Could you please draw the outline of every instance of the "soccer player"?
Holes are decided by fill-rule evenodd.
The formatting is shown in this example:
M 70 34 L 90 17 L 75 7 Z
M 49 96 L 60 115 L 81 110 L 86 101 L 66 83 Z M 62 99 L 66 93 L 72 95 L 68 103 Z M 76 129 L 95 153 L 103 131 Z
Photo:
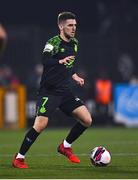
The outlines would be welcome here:
M 3 26 L 0 24 L 0 58 L 5 48 L 6 43 L 7 39 L 7 34 Z
M 33 126 L 26 135 L 19 150 L 18 154 L 16 154 L 12 162 L 13 167 L 18 168 L 28 168 L 28 166 L 24 161 L 26 153 L 42 131 L 47 127 L 48 121 L 50 117 L 58 106 L 66 115 L 75 117 L 78 120 L 67 136 L 63 141 L 57 148 L 58 152 L 68 158 L 68 160 L 74 163 L 80 163 L 80 159 L 73 153 L 71 146 L 74 141 L 89 127 L 91 126 L 92 120 L 91 116 L 86 107 L 83 103 L 79 98 L 74 96 L 71 90 L 69 81 L 70 77 L 79 85 L 82 86 L 84 85 L 84 80 L 76 74 L 73 67 L 76 60 L 75 58 L 78 50 L 78 42 L 75 38 L 76 26 L 76 17 L 74 13 L 68 12 L 63 12 L 58 15 L 58 19 L 59 35 L 55 36 L 49 40 L 47 42 L 44 48 L 42 62 L 44 67 L 42 76 L 40 86 L 37 103 L 37 113 L 35 121 Z

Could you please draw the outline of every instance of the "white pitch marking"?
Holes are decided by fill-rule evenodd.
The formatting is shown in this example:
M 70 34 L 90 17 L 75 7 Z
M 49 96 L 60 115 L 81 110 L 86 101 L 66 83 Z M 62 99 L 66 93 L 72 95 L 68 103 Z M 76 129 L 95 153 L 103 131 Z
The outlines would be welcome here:
M 53 154 L 39 154 L 27 155 L 27 157 L 35 157 L 33 156 L 38 157 L 48 157 L 61 156 L 61 155 L 57 153 L 58 154 L 55 153 Z M 114 153 L 110 154 L 113 156 L 138 156 L 138 153 Z M 13 154 L 0 154 L 0 157 L 9 157 L 13 156 Z M 80 154 L 76 154 L 76 155 L 81 156 L 89 156 L 89 154 L 81 153 Z

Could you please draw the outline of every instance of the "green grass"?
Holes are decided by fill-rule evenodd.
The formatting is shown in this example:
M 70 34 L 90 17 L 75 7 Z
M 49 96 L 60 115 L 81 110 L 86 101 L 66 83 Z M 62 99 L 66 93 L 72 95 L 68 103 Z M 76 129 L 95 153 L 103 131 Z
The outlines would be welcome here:
M 112 128 L 92 128 L 88 130 L 74 143 L 73 148 L 76 153 L 81 159 L 81 164 L 73 164 L 67 161 L 67 159 L 61 155 L 58 154 L 56 150 L 58 145 L 67 134 L 69 129 L 55 129 L 47 130 L 41 134 L 37 141 L 32 147 L 28 153 L 26 159 L 29 165 L 29 169 L 18 169 L 12 168 L 11 163 L 13 156 L 17 151 L 24 136 L 25 131 L 12 131 L 6 130 L 0 131 L 0 178 L 6 179 L 11 178 L 16 179 L 30 178 L 45 179 L 49 178 L 54 179 L 109 179 L 127 179 L 138 178 L 138 129 Z M 98 145 L 102 145 L 109 149 L 112 155 L 112 160 L 110 165 L 106 167 L 95 167 L 91 165 L 89 158 L 89 153 L 91 149 Z

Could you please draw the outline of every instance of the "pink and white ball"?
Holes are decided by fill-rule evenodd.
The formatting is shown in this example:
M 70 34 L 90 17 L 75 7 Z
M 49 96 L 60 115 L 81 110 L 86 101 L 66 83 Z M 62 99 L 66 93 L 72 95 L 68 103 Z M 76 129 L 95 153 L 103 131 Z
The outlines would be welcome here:
M 96 147 L 91 151 L 90 156 L 91 163 L 95 166 L 100 166 L 98 167 L 107 166 L 111 161 L 111 155 L 108 150 L 104 147 L 103 146 L 100 146 Z

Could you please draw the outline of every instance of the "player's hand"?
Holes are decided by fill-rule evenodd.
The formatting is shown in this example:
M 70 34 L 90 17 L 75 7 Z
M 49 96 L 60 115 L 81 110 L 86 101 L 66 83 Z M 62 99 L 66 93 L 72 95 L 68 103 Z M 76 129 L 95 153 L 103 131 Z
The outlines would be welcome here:
M 6 39 L 7 38 L 7 34 L 5 30 L 1 24 L 0 27 L 0 39 Z
M 3 26 L 0 24 L 0 56 L 1 56 L 6 46 L 7 38 L 7 34 Z
M 75 56 L 68 56 L 63 59 L 59 60 L 59 64 L 64 64 L 65 65 L 69 63 L 70 61 L 75 60 Z
M 76 81 L 77 84 L 81 86 L 85 85 L 84 84 L 84 79 L 80 77 L 75 73 L 72 77 L 74 81 Z

